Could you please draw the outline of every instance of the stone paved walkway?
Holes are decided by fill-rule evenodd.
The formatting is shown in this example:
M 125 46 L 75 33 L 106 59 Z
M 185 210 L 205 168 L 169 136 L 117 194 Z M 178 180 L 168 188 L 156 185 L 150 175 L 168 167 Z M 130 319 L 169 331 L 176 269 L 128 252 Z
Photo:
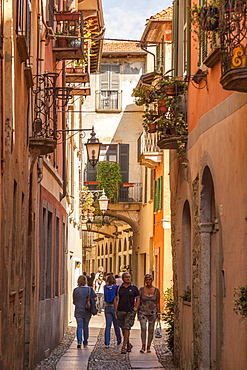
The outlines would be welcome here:
M 125 355 L 120 353 L 122 349 L 117 347 L 116 339 L 113 328 L 111 334 L 111 343 L 109 348 L 105 348 L 104 343 L 104 324 L 105 320 L 104 315 L 91 317 L 90 326 L 89 346 L 77 350 L 77 342 L 74 334 L 76 329 L 71 327 L 69 331 L 70 336 L 53 351 L 50 356 L 37 366 L 36 370 L 88 370 L 133 370 L 131 369 L 152 370 L 161 369 L 172 370 L 176 369 L 172 362 L 172 356 L 165 343 L 165 331 L 162 339 L 154 339 L 152 348 L 152 353 L 148 354 L 142 354 L 139 352 L 141 347 L 140 332 L 140 326 L 137 320 L 131 331 L 131 342 L 133 346 L 132 352 Z M 62 351 L 63 346 L 67 347 Z M 76 324 L 72 323 L 73 327 Z

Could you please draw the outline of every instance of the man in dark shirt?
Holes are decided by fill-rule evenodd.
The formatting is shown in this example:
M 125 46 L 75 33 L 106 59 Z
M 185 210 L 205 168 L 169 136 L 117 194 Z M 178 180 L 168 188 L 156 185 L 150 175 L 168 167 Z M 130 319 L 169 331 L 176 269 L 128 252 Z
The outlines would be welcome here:
M 139 309 L 140 303 L 140 296 L 138 288 L 134 285 L 130 283 L 130 273 L 126 272 L 122 274 L 123 283 L 116 291 L 116 295 L 114 301 L 114 307 L 117 315 L 118 323 L 122 330 L 123 334 L 123 343 L 121 353 L 125 354 L 127 352 L 131 352 L 132 345 L 129 340 L 131 327 L 134 325 L 135 317 L 136 313 Z

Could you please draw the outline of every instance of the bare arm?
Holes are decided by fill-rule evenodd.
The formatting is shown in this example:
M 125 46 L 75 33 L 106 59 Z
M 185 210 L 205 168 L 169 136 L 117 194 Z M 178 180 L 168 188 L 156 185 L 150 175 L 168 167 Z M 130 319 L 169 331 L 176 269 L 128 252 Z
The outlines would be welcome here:
M 158 289 L 157 294 L 156 303 L 158 315 L 157 316 L 160 321 L 160 292 Z
M 119 298 L 120 297 L 116 296 L 114 298 L 114 303 L 113 301 L 114 306 L 114 310 L 117 311 L 118 304 Z
M 134 310 L 136 313 L 139 309 L 140 305 L 140 297 L 136 297 L 135 306 L 134 305 Z

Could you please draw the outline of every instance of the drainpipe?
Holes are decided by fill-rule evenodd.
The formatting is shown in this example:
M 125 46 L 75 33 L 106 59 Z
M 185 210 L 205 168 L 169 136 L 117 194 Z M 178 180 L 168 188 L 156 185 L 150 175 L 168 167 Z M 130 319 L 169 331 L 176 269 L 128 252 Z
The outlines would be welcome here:
M 67 186 L 67 171 L 66 152 L 66 131 L 62 131 L 62 153 L 63 157 L 62 162 L 63 167 L 62 171 L 63 187 L 63 193 L 60 194 L 60 202 L 66 196 L 67 192 L 66 190 Z M 62 129 L 65 130 L 66 128 L 66 122 L 65 109 L 63 109 L 62 112 Z M 65 75 L 65 68 L 64 63 L 66 62 L 61 62 L 63 63 L 62 72 L 62 86 L 66 86 Z
M 154 71 L 156 71 L 156 58 L 155 54 L 148 50 L 147 51 L 147 47 L 146 47 L 142 44 L 140 44 L 142 50 L 143 50 L 152 55 L 154 59 Z

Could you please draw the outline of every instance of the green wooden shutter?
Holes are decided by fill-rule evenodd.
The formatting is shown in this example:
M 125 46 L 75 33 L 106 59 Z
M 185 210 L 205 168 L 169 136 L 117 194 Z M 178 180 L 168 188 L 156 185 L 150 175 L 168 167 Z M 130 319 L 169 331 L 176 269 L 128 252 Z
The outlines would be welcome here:
M 158 209 L 161 210 L 162 208 L 162 204 L 163 188 L 163 176 L 162 176 L 157 180 L 159 180 L 158 195 Z
M 154 211 L 155 213 L 158 209 L 158 180 L 156 180 L 155 183 L 155 187 L 154 202 Z

